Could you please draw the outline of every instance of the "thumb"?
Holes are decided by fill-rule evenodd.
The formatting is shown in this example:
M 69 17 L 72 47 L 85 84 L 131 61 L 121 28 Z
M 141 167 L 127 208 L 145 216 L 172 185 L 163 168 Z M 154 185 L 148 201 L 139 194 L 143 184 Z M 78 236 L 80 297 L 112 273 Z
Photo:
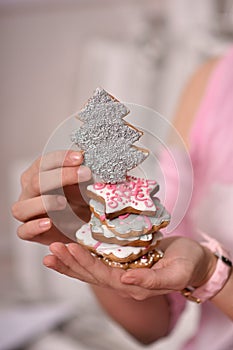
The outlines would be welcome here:
M 142 287 L 146 289 L 155 290 L 173 289 L 178 284 L 175 280 L 176 273 L 174 272 L 174 268 L 169 266 L 160 268 L 157 266 L 156 268 L 146 269 L 138 269 L 126 271 L 121 278 L 121 282 L 125 284 L 136 285 Z

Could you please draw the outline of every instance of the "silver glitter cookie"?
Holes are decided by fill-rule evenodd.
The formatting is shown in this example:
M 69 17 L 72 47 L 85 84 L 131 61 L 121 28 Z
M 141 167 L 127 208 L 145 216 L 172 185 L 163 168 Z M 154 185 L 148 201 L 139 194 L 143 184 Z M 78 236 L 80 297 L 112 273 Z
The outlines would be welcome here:
M 73 133 L 72 138 L 73 142 L 78 142 L 80 148 L 84 149 L 88 148 L 92 148 L 98 145 L 103 142 L 109 142 L 110 140 L 114 143 L 117 141 L 130 145 L 138 140 L 142 136 L 142 132 L 140 132 L 134 128 L 125 124 L 122 125 L 122 120 L 113 120 L 110 124 L 108 120 L 103 119 L 97 120 L 88 122 L 88 124 L 84 124 L 77 130 Z M 89 139 L 89 134 L 93 135 L 91 139 Z
M 85 123 L 71 135 L 71 139 L 78 147 L 84 151 L 84 164 L 88 166 L 94 174 L 99 176 L 104 183 L 117 183 L 125 181 L 127 172 L 134 168 L 144 160 L 149 154 L 148 150 L 141 149 L 133 145 L 142 135 L 143 133 L 121 119 L 126 116 L 129 112 L 126 106 L 118 101 L 103 89 L 97 88 L 93 95 L 83 109 L 78 114 L 78 118 Z

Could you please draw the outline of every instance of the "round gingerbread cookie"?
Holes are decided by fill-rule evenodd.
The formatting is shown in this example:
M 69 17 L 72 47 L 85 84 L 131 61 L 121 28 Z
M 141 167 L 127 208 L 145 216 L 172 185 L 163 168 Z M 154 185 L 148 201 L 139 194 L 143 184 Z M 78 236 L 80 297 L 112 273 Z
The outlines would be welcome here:
M 108 227 L 104 224 L 93 214 L 92 214 L 90 222 L 89 222 L 91 227 L 92 237 L 97 240 L 101 242 L 103 242 L 111 244 L 117 244 L 122 246 L 126 245 L 135 246 L 146 246 L 152 242 L 153 237 L 153 233 L 151 233 L 139 236 L 134 236 L 127 238 L 123 238 L 114 234 Z M 158 233 L 158 238 L 162 234 Z
M 170 215 L 163 206 L 158 198 L 154 197 L 152 199 L 156 209 L 154 216 L 148 216 L 141 214 L 140 215 L 134 214 L 125 214 L 111 220 L 106 218 L 104 210 L 104 205 L 96 200 L 91 199 L 89 204 L 91 210 L 94 214 L 100 221 L 96 220 L 92 220 L 93 227 L 92 232 L 102 232 L 103 234 L 105 224 L 117 237 L 128 239 L 131 237 L 138 237 L 143 235 L 147 235 L 151 233 L 159 230 L 164 227 L 168 225 L 170 221 Z
M 131 262 L 146 254 L 149 251 L 155 248 L 162 237 L 160 235 L 159 240 L 155 234 L 152 241 L 147 247 L 122 246 L 115 244 L 110 244 L 98 241 L 93 238 L 91 232 L 90 223 L 83 225 L 76 233 L 77 242 L 84 246 L 89 250 L 97 255 L 101 256 L 105 258 L 108 258 L 113 261 L 120 262 Z
M 101 261 L 102 261 L 107 265 L 112 267 L 116 267 L 121 268 L 125 270 L 129 269 L 142 268 L 150 268 L 158 261 L 163 257 L 163 253 L 161 250 L 155 249 L 150 251 L 146 254 L 142 256 L 134 261 L 130 263 L 122 263 L 110 260 L 111 259 L 99 257 Z

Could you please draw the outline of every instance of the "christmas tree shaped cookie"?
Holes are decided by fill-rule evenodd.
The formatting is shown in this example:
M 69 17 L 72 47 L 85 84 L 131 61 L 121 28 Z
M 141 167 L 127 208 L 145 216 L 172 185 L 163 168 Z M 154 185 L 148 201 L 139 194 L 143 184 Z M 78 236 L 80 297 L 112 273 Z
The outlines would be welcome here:
M 82 110 L 78 113 L 78 117 L 83 123 L 81 127 L 72 134 L 72 140 L 84 153 L 84 162 L 101 180 L 87 187 L 87 195 L 91 198 L 90 207 L 92 214 L 91 220 L 76 232 L 77 241 L 88 249 L 105 263 L 113 267 L 127 268 L 150 267 L 163 256 L 157 247 L 162 237 L 160 229 L 167 226 L 170 220 L 170 215 L 162 205 L 159 199 L 153 196 L 159 191 L 159 184 L 154 180 L 139 178 L 128 175 L 129 171 L 137 166 L 149 155 L 149 151 L 138 147 L 133 144 L 142 136 L 142 132 L 122 119 L 130 112 L 126 106 L 109 94 L 103 89 L 97 88 Z
M 122 120 L 129 112 L 127 108 L 103 89 L 97 88 L 93 95 L 83 109 L 78 113 L 78 117 L 83 123 L 79 130 L 75 131 L 72 136 L 72 141 L 76 143 L 85 153 L 85 163 L 92 171 L 96 175 L 105 183 L 116 183 L 125 181 L 127 172 L 138 165 L 148 156 L 149 152 L 133 145 L 143 134 L 131 125 Z

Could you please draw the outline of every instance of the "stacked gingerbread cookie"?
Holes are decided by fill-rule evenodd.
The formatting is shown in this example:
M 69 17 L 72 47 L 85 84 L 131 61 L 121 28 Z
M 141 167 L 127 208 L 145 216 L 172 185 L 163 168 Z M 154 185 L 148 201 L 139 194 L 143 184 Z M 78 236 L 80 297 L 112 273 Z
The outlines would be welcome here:
M 78 116 L 84 124 L 72 134 L 72 139 L 84 152 L 84 163 L 91 168 L 94 174 L 101 180 L 87 187 L 87 193 L 90 198 L 90 208 L 92 213 L 90 222 L 82 226 L 76 233 L 77 241 L 88 248 L 92 253 L 99 257 L 108 265 L 121 268 L 150 267 L 161 257 L 161 252 L 157 248 L 162 237 L 160 229 L 168 225 L 170 218 L 169 214 L 155 195 L 160 188 L 156 181 L 131 176 L 126 173 L 142 162 L 149 153 L 148 151 L 131 145 L 143 134 L 130 124 L 122 120 L 129 112 L 127 108 L 103 89 L 98 88 Z

